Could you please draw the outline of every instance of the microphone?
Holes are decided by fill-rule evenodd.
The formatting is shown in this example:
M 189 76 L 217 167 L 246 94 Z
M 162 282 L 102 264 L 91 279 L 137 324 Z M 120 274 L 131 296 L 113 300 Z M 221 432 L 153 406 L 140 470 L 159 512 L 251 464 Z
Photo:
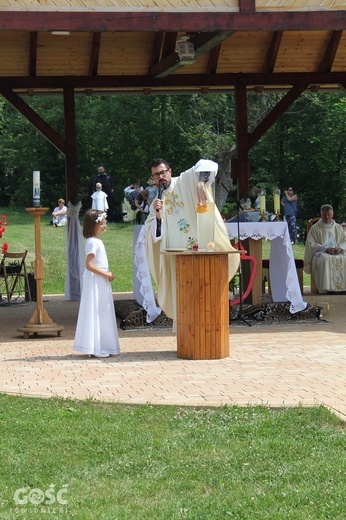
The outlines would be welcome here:
M 160 200 L 162 200 L 163 189 L 163 185 L 159 185 L 158 189 L 158 193 L 157 198 Z M 158 208 L 156 211 L 159 212 Z

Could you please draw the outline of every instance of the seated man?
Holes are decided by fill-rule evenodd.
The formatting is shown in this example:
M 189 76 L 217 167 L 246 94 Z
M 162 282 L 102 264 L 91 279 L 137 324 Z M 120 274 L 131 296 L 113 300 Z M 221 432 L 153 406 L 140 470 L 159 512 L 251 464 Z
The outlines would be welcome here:
M 338 292 L 346 290 L 346 275 L 345 271 L 346 263 L 346 237 L 343 228 L 333 220 L 333 209 L 331 205 L 326 204 L 321 207 L 321 219 L 312 226 L 309 231 L 306 242 L 304 261 L 304 271 L 309 274 L 313 273 L 317 290 L 320 293 L 331 291 Z

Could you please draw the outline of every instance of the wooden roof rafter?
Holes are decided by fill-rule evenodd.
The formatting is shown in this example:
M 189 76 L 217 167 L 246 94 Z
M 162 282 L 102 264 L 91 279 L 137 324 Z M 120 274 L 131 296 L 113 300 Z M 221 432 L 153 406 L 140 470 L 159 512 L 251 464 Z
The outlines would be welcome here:
M 319 71 L 324 72 L 329 72 L 331 71 L 340 42 L 343 32 L 342 30 L 338 30 L 332 32 L 331 36 L 327 45 L 324 55 L 318 68 Z M 318 92 L 320 88 L 320 85 L 312 84 L 314 85 L 310 85 L 310 90 L 313 92 Z
M 38 35 L 37 31 L 34 31 L 30 33 L 30 38 L 29 59 L 29 70 L 28 72 L 29 76 L 36 76 L 37 55 L 37 51 Z
M 96 76 L 98 71 L 99 56 L 100 52 L 101 37 L 101 33 L 99 32 L 94 32 L 93 34 L 91 51 L 90 53 L 89 70 L 88 75 L 91 76 Z

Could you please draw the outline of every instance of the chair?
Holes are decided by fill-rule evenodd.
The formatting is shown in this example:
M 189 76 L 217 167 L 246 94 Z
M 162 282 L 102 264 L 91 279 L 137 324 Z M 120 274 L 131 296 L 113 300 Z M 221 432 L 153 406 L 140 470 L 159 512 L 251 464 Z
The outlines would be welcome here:
M 305 236 L 308 236 L 309 231 L 314 224 L 318 221 L 319 221 L 321 217 L 315 217 L 310 219 L 309 218 L 307 225 L 307 235 Z M 310 282 L 311 289 L 311 293 L 317 293 L 317 290 L 314 278 L 313 272 L 311 272 L 311 284 Z
M 26 291 L 30 302 L 31 298 L 30 286 L 25 261 L 27 255 L 27 251 L 20 253 L 12 253 L 8 252 L 3 255 L 0 266 L 0 289 L 1 299 L 3 300 L 7 297 L 7 303 L 10 304 L 15 294 L 15 300 L 21 297 L 25 298 Z

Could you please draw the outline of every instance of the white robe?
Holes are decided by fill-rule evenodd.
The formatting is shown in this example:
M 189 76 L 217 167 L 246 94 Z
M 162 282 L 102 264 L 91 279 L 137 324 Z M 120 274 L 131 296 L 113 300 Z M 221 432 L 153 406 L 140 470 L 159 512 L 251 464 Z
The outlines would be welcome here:
M 120 353 L 120 347 L 111 284 L 106 278 L 102 276 L 85 269 L 83 276 L 83 286 L 80 304 L 73 350 L 88 355 L 93 355 L 97 356 L 102 353 L 106 353 L 115 355 Z M 95 266 L 105 271 L 108 271 L 108 260 L 104 244 L 99 238 L 91 237 L 86 240 L 85 249 L 86 256 L 91 253 L 94 254 L 94 260 Z
M 159 305 L 168 317 L 176 320 L 177 311 L 176 306 L 176 268 L 174 255 L 159 254 L 166 249 L 187 249 L 187 245 L 190 239 L 197 239 L 197 184 L 199 176 L 198 171 L 209 171 L 199 167 L 200 161 L 196 166 L 171 179 L 171 183 L 168 189 L 163 193 L 163 200 L 161 236 L 156 238 L 156 211 L 151 204 L 150 213 L 145 223 L 146 229 L 146 249 L 148 265 L 157 287 L 157 300 Z M 215 204 L 214 244 L 216 251 L 235 251 L 231 245 L 226 227 Z M 229 254 L 229 279 L 233 278 L 239 266 L 239 254 Z M 207 184 L 207 193 L 208 201 L 213 202 L 210 186 L 216 176 L 213 171 Z M 212 161 L 203 161 L 208 164 Z
M 327 224 L 320 220 L 311 227 L 307 237 L 305 249 L 304 264 L 304 271 L 309 274 L 313 273 L 318 293 L 332 291 L 338 292 L 346 290 L 346 275 L 345 271 L 346 265 L 346 240 L 345 233 L 341 226 L 333 221 L 331 224 Z M 325 252 L 329 247 L 340 247 L 343 251 L 337 255 L 331 255 Z
M 100 190 L 95 192 L 91 195 L 92 201 L 92 209 L 101 211 L 106 212 L 109 208 L 109 207 L 107 199 L 108 195 L 104 192 Z

